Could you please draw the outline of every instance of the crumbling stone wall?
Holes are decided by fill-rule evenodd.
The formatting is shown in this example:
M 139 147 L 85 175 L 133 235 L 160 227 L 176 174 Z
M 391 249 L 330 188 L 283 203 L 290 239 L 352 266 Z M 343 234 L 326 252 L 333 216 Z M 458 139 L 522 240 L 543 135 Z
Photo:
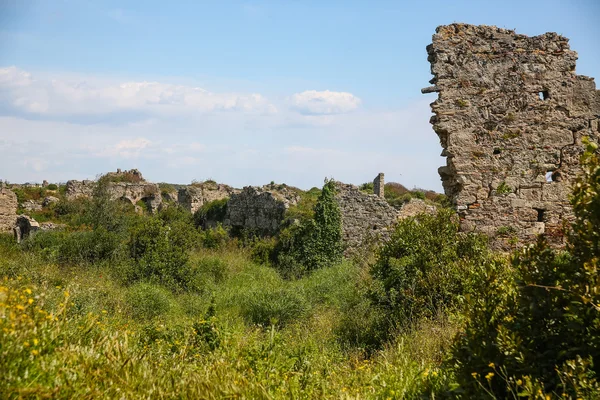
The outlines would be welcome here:
M 10 232 L 13 228 L 16 222 L 17 218 L 17 208 L 18 206 L 17 197 L 14 192 L 5 187 L 4 182 L 0 182 L 0 232 Z
M 184 208 L 193 213 L 194 213 L 204 204 L 215 200 L 219 200 L 230 197 L 232 194 L 240 192 L 230 186 L 222 184 L 218 184 L 212 181 L 207 181 L 202 183 L 194 184 L 178 189 L 178 203 Z
M 460 214 L 462 230 L 476 230 L 497 237 L 496 244 L 503 248 L 511 244 L 532 242 L 537 234 L 544 233 L 556 246 L 563 243 L 562 221 L 572 219 L 572 212 L 568 200 L 571 182 L 578 173 L 583 135 L 597 141 L 599 136 L 600 92 L 596 91 L 593 79 L 575 74 L 577 54 L 569 48 L 568 39 L 555 33 L 531 37 L 495 27 L 453 24 L 438 27 L 431 43 L 427 48 L 434 86 L 424 89 L 423 93 L 438 92 L 438 99 L 430 105 L 435 115 L 430 119 L 443 147 L 442 155 L 447 157 L 447 165 L 439 169 L 445 191 Z
M 154 183 L 144 182 L 137 183 L 121 182 L 109 182 L 107 185 L 107 190 L 112 200 L 125 200 L 130 202 L 134 205 L 140 201 L 144 201 L 151 212 L 156 212 L 159 208 L 162 202 L 162 198 L 158 185 Z M 88 180 L 81 181 L 69 180 L 66 184 L 65 196 L 69 201 L 77 198 L 88 198 L 92 197 L 96 182 Z
M 373 182 L 374 194 L 378 196 L 379 197 L 384 198 L 385 194 L 385 190 L 384 173 L 379 173 Z
M 343 240 L 349 252 L 372 240 L 387 240 L 389 237 L 389 228 L 397 221 L 399 214 L 398 210 L 389 205 L 385 199 L 374 194 L 367 194 L 359 190 L 359 188 L 353 185 L 336 182 L 336 199 L 340 208 L 342 219 Z
M 230 227 L 234 230 L 248 229 L 259 235 L 274 235 L 278 233 L 285 215 L 286 210 L 291 206 L 297 204 L 300 198 L 296 191 L 291 188 L 284 187 L 280 190 L 275 189 L 268 185 L 261 187 L 244 187 L 240 193 L 232 194 L 227 203 L 227 210 L 224 225 Z

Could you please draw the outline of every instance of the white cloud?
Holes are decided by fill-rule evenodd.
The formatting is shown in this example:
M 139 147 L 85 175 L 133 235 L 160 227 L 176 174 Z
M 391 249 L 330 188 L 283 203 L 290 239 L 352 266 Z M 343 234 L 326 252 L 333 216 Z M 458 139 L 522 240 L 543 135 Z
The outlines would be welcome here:
M 111 82 L 102 82 L 93 78 L 72 80 L 61 77 L 53 79 L 35 78 L 28 72 L 14 67 L 0 68 L 0 103 L 18 112 L 49 117 L 82 116 L 129 112 L 163 116 L 224 111 L 247 113 L 274 113 L 278 109 L 260 94 L 214 93 L 199 87 L 147 81 Z
M 360 99 L 352 94 L 347 92 L 335 92 L 327 90 L 325 91 L 308 90 L 303 92 L 294 94 L 290 100 L 292 108 L 303 114 L 314 115 L 321 115 L 346 113 L 357 109 L 361 103 Z

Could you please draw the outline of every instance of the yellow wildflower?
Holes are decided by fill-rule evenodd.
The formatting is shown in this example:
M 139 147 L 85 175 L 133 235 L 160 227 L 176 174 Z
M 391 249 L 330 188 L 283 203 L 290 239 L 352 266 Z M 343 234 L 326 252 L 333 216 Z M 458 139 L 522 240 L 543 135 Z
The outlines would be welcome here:
M 494 368 L 495 366 L 496 365 L 492 362 L 488 364 L 489 367 Z
M 487 381 L 488 379 L 488 381 L 492 379 L 492 378 L 495 374 L 492 372 L 488 373 L 485 377 Z

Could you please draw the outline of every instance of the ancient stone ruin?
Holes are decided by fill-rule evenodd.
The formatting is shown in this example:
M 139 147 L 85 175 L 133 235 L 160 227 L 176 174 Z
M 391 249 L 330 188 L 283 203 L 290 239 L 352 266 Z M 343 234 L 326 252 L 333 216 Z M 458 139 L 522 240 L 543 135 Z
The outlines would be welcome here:
M 368 243 L 369 241 L 389 238 L 389 233 L 388 228 L 398 220 L 399 216 L 399 211 L 389 205 L 382 195 L 383 189 L 383 174 L 379 174 L 375 181 L 381 180 L 381 186 L 374 185 L 375 194 L 368 194 L 361 191 L 356 186 L 339 182 L 336 182 L 336 199 L 341 211 L 342 221 L 342 236 L 344 243 L 350 252 Z
M 571 220 L 572 214 L 568 199 L 571 183 L 580 170 L 579 159 L 583 150 L 582 139 L 585 135 L 597 142 L 599 137 L 600 92 L 596 90 L 593 79 L 575 74 L 577 54 L 569 48 L 568 39 L 555 33 L 531 37 L 495 27 L 453 24 L 438 27 L 432 43 L 427 48 L 433 78 L 431 87 L 423 89 L 423 93 L 438 92 L 438 99 L 430 105 L 434 113 L 431 122 L 440 139 L 447 165 L 439 169 L 445 191 L 459 213 L 462 229 L 466 231 L 476 230 L 496 238 L 494 243 L 501 247 L 531 242 L 537 234 L 545 234 L 552 243 L 561 246 L 564 235 L 562 220 Z
M 14 225 L 13 232 L 15 238 L 18 244 L 24 239 L 28 237 L 33 234 L 40 229 L 40 224 L 32 218 L 26 215 L 19 215 Z
M 286 210 L 291 206 L 297 204 L 300 199 L 296 189 L 287 187 L 276 188 L 271 185 L 267 185 L 262 187 L 244 187 L 242 191 L 238 193 L 232 194 L 227 203 L 227 209 L 224 221 L 224 225 L 238 231 L 245 229 L 260 235 L 274 235 L 278 233 L 285 215 Z
M 373 182 L 374 194 L 378 196 L 379 197 L 384 198 L 385 194 L 385 190 L 384 173 L 379 173 Z
M 204 204 L 212 201 L 230 197 L 232 194 L 239 193 L 239 190 L 233 188 L 227 185 L 217 183 L 213 181 L 207 181 L 200 183 L 193 183 L 193 184 L 179 189 L 177 195 L 177 201 L 183 208 L 193 213 L 197 211 Z
M 141 172 L 135 169 L 123 172 L 117 169 L 117 172 L 110 172 L 102 177 L 108 180 L 107 189 L 111 199 L 127 201 L 135 206 L 142 200 L 150 212 L 156 212 L 159 208 L 162 202 L 159 186 L 154 183 L 146 182 L 143 178 Z M 88 198 L 92 197 L 97 182 L 89 180 L 78 181 L 74 180 L 69 180 L 66 184 L 66 190 L 65 195 L 68 200 L 72 200 L 78 198 Z
M 5 187 L 4 182 L 0 182 L 0 232 L 10 232 L 15 225 L 17 217 L 17 209 L 18 205 L 17 201 L 17 197 L 14 192 Z

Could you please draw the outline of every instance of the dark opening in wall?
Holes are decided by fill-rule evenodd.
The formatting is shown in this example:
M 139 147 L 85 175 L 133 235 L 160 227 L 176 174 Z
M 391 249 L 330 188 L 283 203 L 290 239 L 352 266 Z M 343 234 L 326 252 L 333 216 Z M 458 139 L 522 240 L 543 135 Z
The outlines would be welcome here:
M 544 217 L 545 211 L 546 210 L 542 209 L 535 208 L 535 209 L 537 212 L 537 222 L 544 222 Z
M 545 176 L 546 182 L 550 183 L 552 182 L 556 182 L 560 181 L 561 177 L 561 176 L 560 172 L 550 170 L 546 172 Z
M 493 150 L 493 154 L 496 155 L 501 153 L 501 150 L 498 148 L 496 148 Z
M 542 100 L 546 100 L 550 98 L 549 93 L 547 90 L 544 90 L 539 92 L 539 98 Z

